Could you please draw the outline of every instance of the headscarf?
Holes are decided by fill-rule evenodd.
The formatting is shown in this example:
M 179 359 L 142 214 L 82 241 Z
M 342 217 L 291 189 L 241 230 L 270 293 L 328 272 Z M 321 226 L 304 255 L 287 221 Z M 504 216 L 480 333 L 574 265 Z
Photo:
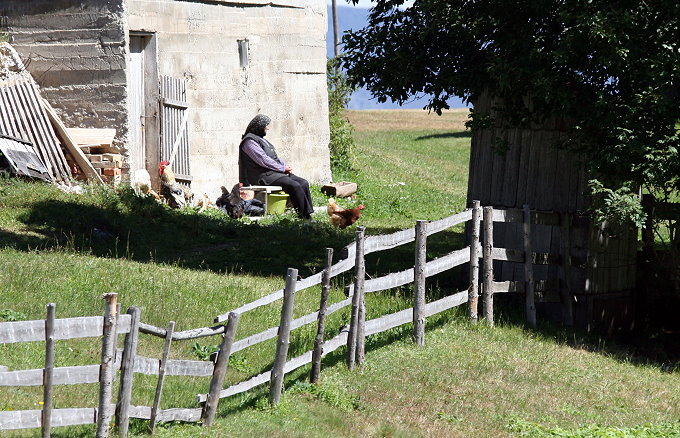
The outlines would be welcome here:
M 264 128 L 271 123 L 271 118 L 263 114 L 258 114 L 250 121 L 243 136 L 244 138 L 247 134 L 251 133 L 260 137 L 264 137 L 266 133 Z

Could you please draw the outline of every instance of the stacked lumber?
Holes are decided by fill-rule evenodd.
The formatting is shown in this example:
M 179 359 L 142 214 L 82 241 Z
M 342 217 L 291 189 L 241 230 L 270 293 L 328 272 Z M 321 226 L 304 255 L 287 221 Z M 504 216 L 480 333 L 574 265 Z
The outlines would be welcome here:
M 119 149 L 112 145 L 116 134 L 116 129 L 74 128 L 65 128 L 69 135 L 77 145 L 79 149 L 89 161 L 94 169 L 104 182 L 115 185 L 119 184 L 122 178 L 123 158 Z
M 102 180 L 80 150 L 74 149 L 73 145 L 64 134 L 64 127 L 59 118 L 49 105 L 41 96 L 38 86 L 26 69 L 16 51 L 7 43 L 0 43 L 0 134 L 11 137 L 31 144 L 36 154 L 46 167 L 49 181 L 68 183 L 74 175 L 82 175 L 92 181 L 102 182 Z

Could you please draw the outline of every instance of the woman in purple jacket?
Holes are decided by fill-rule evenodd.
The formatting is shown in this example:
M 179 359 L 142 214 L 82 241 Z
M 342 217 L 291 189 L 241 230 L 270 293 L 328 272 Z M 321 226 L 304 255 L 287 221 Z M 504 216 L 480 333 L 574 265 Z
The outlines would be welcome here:
M 239 181 L 246 185 L 279 185 L 290 197 L 292 203 L 301 218 L 310 219 L 313 212 L 313 207 L 309 184 L 306 180 L 293 174 L 292 168 L 279 158 L 273 145 L 264 138 L 269 128 L 272 119 L 260 113 L 251 120 L 242 138 L 239 149 Z

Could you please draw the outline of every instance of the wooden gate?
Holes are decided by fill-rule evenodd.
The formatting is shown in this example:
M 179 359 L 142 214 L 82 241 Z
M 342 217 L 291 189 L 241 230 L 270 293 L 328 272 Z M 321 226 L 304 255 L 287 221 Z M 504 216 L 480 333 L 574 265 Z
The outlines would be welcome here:
M 189 186 L 192 179 L 190 168 L 188 132 L 188 106 L 186 96 L 186 80 L 162 76 L 160 85 L 161 101 L 161 140 L 160 161 L 169 161 L 174 171 L 178 183 Z

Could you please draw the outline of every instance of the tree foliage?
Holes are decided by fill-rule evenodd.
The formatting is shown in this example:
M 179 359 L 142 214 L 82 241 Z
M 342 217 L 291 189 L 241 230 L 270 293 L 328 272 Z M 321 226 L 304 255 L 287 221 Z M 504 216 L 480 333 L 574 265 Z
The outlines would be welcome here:
M 368 88 L 382 103 L 388 99 L 402 103 L 414 95 L 423 94 L 430 96 L 428 108 L 439 112 L 448 107 L 446 100 L 453 95 L 471 101 L 487 92 L 500 103 L 495 121 L 512 126 L 520 126 L 557 116 L 569 121 L 567 144 L 587 152 L 591 174 L 609 188 L 642 187 L 664 199 L 677 195 L 680 188 L 680 139 L 676 124 L 680 118 L 680 3 L 676 0 L 544 0 L 416 0 L 411 7 L 403 8 L 404 0 L 377 0 L 370 12 L 368 27 L 347 33 L 343 39 L 345 54 L 343 64 L 354 84 Z M 472 112 L 472 126 L 489 115 Z

